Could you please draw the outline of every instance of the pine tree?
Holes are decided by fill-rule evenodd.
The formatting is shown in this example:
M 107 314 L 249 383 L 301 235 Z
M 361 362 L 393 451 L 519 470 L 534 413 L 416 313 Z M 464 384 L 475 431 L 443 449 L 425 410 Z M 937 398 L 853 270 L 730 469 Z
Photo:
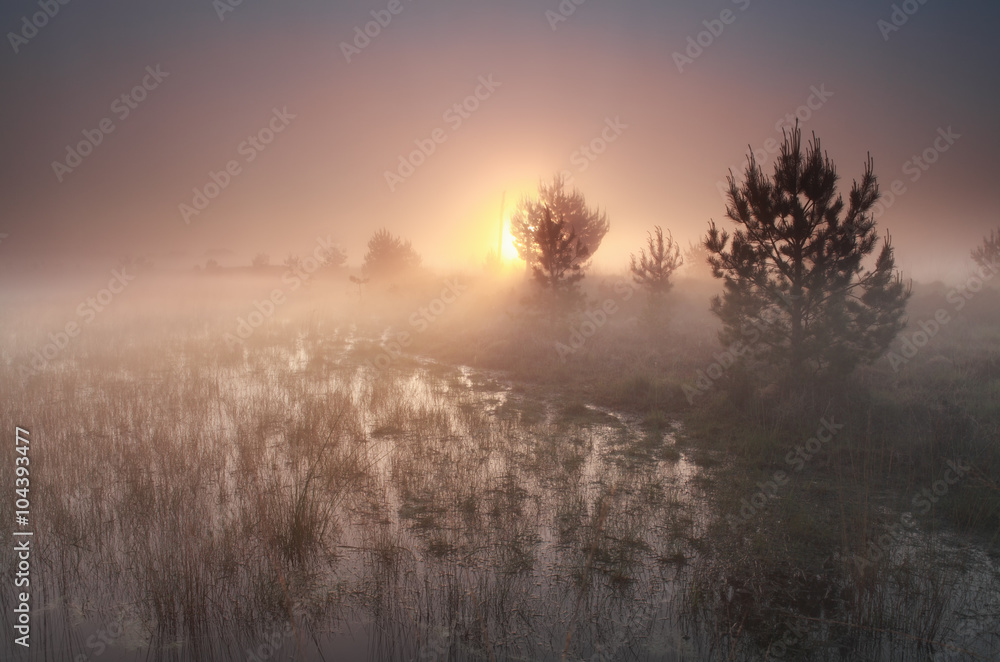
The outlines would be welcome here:
M 583 195 L 578 191 L 566 192 L 565 180 L 558 174 L 549 185 L 539 184 L 538 199 L 524 198 L 511 218 L 510 227 L 514 245 L 520 257 L 530 269 L 540 257 L 534 235 L 545 217 L 562 224 L 567 233 L 571 231 L 586 251 L 579 254 L 581 269 L 587 268 L 584 262 L 595 254 L 610 226 L 606 213 L 593 209 L 588 209 Z
M 534 230 L 532 236 L 532 245 L 537 255 L 531 270 L 535 280 L 543 289 L 563 300 L 572 299 L 576 293 L 577 283 L 584 277 L 583 264 L 589 256 L 588 250 L 565 219 L 554 220 L 551 210 L 544 208 L 542 218 Z
M 846 374 L 860 362 L 870 362 L 882 355 L 905 324 L 905 307 L 911 291 L 896 270 L 890 239 L 887 234 L 872 268 L 866 271 L 862 263 L 876 248 L 878 237 L 872 209 L 880 194 L 870 155 L 860 182 L 854 182 L 846 204 L 837 191 L 838 174 L 815 136 L 803 153 L 800 130 L 796 127 L 785 139 L 771 178 L 766 177 L 751 153 L 742 186 L 730 172 L 727 217 L 738 226 L 731 235 L 711 222 L 704 243 L 714 277 L 724 280 L 724 293 L 713 300 L 712 311 L 724 322 L 720 338 L 726 346 L 738 341 L 749 347 L 754 355 L 783 370 L 787 376 Z
M 394 236 L 385 228 L 376 231 L 369 240 L 367 246 L 367 251 L 363 259 L 362 272 L 364 276 L 375 279 L 395 277 L 414 270 L 421 264 L 421 258 L 412 247 L 411 242 Z
M 984 269 L 996 271 L 1000 266 L 1000 230 L 994 230 L 990 235 L 984 238 L 982 245 L 972 251 L 971 256 L 976 263 Z
M 672 287 L 671 276 L 684 262 L 679 249 L 669 230 L 665 239 L 661 226 L 655 226 L 654 231 L 647 234 L 646 247 L 641 249 L 638 257 L 634 254 L 630 254 L 630 269 L 634 282 L 647 290 L 651 305 L 655 305 Z

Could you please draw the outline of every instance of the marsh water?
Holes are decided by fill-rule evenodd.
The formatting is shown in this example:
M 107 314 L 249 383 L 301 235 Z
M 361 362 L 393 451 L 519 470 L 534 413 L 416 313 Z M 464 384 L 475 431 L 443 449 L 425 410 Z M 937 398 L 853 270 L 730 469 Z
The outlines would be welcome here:
M 70 360 L 6 398 L 8 411 L 30 412 L 32 435 L 35 540 L 33 646 L 15 659 L 78 660 L 198 659 L 203 660 L 739 660 L 764 659 L 865 660 L 997 659 L 1000 563 L 973 544 L 917 531 L 894 549 L 891 562 L 899 578 L 865 606 L 884 627 L 851 623 L 843 588 L 817 582 L 813 600 L 770 603 L 750 619 L 754 596 L 726 574 L 729 560 L 717 537 L 713 463 L 696 463 L 678 441 L 684 430 L 677 420 L 640 418 L 507 381 L 499 374 L 402 357 L 381 368 L 369 360 L 371 343 L 348 328 L 292 334 L 254 348 L 223 352 L 194 338 L 190 342 L 120 349 L 112 356 Z M 3 650 L 17 650 L 9 626 L 0 637 Z M 8 615 L 14 607 L 6 590 L 0 603 Z M 14 565 L 9 549 L 3 555 L 5 573 Z

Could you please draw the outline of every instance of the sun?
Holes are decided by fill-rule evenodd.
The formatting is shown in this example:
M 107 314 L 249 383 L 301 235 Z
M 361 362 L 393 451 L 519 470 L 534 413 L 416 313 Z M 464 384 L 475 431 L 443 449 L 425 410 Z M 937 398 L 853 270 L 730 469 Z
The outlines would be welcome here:
M 503 236 L 501 244 L 501 260 L 520 260 L 514 243 L 514 239 L 511 233 L 511 226 L 509 217 L 504 219 L 504 225 Z
M 520 189 L 507 189 L 504 193 L 481 199 L 472 215 L 482 220 L 474 224 L 475 230 L 474 240 L 470 234 L 469 239 L 475 241 L 478 246 L 485 246 L 488 259 L 497 266 L 494 261 L 497 261 L 505 267 L 513 268 L 523 264 L 523 260 L 519 257 L 512 231 L 512 219 L 517 215 L 520 202 L 525 197 Z

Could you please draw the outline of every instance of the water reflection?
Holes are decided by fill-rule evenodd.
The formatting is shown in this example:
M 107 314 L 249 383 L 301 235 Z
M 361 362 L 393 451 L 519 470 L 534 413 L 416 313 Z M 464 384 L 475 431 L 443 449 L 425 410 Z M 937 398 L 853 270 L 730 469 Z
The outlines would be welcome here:
M 40 561 L 35 619 L 39 646 L 28 659 L 600 660 L 837 659 L 864 651 L 873 659 L 922 659 L 920 641 L 840 626 L 837 599 L 818 611 L 779 596 L 763 602 L 713 535 L 715 518 L 702 470 L 676 445 L 677 422 L 656 423 L 506 383 L 497 375 L 406 359 L 380 370 L 367 363 L 355 329 L 324 336 L 300 334 L 273 346 L 214 363 L 179 352 L 115 371 L 90 372 L 80 387 L 71 372 L 51 373 L 46 388 L 65 394 L 57 409 L 37 409 L 43 398 L 33 397 L 41 437 L 51 440 L 38 471 Z M 979 587 L 966 598 L 954 592 L 941 600 L 943 630 L 990 645 L 988 620 L 952 618 L 975 604 L 997 613 L 995 562 L 980 554 L 954 570 L 956 585 Z M 754 630 L 754 620 L 741 617 L 741 611 L 795 626 Z M 11 651 L 10 632 L 0 644 Z

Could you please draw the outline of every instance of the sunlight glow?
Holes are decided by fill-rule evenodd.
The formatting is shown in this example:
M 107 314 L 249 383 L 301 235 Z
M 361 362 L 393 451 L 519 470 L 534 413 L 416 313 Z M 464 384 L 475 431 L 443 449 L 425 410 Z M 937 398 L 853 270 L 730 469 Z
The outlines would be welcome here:
M 501 260 L 505 261 L 510 260 L 520 260 L 516 250 L 511 232 L 510 218 L 507 215 L 504 220 L 504 225 L 503 238 L 501 246 Z

